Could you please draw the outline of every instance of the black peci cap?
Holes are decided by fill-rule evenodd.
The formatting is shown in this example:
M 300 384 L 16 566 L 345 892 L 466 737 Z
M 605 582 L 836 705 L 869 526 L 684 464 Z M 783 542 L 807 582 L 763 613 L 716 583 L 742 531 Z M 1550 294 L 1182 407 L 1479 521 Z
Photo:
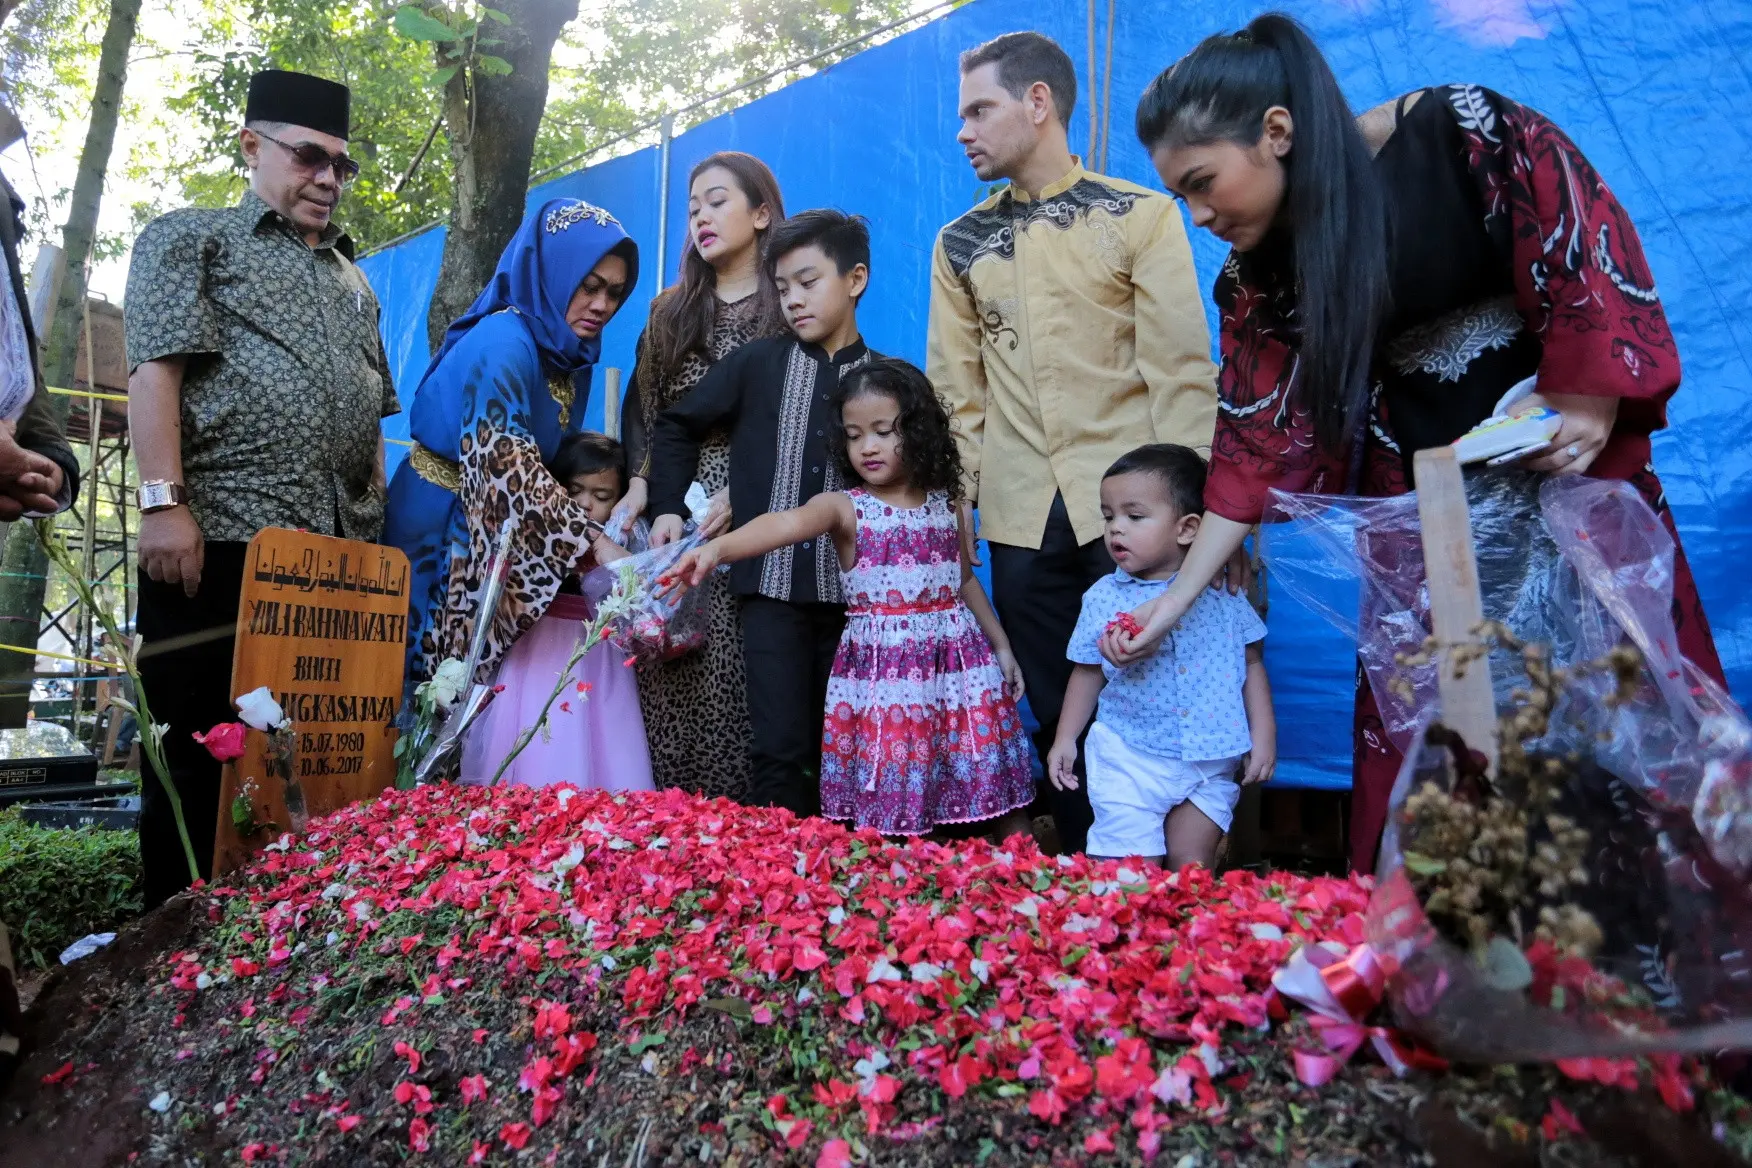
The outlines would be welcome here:
M 264 121 L 295 125 L 345 140 L 349 138 L 350 122 L 350 90 L 342 84 L 312 75 L 280 70 L 264 70 L 251 76 L 245 113 L 245 122 Z

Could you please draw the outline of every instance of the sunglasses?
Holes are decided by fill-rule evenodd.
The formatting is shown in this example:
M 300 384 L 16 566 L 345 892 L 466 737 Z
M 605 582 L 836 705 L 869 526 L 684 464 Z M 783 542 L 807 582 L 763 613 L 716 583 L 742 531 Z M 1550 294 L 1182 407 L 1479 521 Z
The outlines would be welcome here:
M 295 146 L 258 130 L 257 136 L 274 143 L 289 152 L 300 167 L 314 174 L 319 174 L 326 169 L 332 169 L 339 184 L 345 186 L 356 178 L 360 172 L 359 163 L 343 153 L 333 155 L 317 145 L 306 143 Z

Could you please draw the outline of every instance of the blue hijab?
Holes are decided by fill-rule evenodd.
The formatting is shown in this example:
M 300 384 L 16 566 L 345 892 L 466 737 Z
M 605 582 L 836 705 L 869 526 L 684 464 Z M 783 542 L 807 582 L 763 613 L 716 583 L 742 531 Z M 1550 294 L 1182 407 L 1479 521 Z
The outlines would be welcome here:
M 543 204 L 525 219 L 501 256 L 491 280 L 466 312 L 451 324 L 421 381 L 422 385 L 461 338 L 483 318 L 508 308 L 516 310 L 531 334 L 546 364 L 562 373 L 573 374 L 597 362 L 601 345 L 600 336 L 581 340 L 564 319 L 572 295 L 596 264 L 612 251 L 627 261 L 629 293 L 637 281 L 637 246 L 610 212 L 578 199 L 554 199 Z

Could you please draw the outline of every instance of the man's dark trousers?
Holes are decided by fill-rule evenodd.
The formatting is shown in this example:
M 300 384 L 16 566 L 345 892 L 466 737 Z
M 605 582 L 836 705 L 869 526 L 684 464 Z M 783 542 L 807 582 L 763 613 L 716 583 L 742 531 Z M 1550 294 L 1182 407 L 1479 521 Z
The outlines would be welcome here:
M 1101 539 L 1078 545 L 1062 496 L 1055 496 L 1038 550 L 995 543 L 989 544 L 993 601 L 1024 677 L 1028 704 L 1039 728 L 1033 739 L 1043 763 L 1053 744 L 1066 689 L 1073 669 L 1065 654 L 1080 612 L 1083 593 L 1100 578 L 1115 571 Z M 1084 851 L 1092 817 L 1079 742 L 1078 788 L 1068 792 L 1049 786 L 1049 796 L 1063 851 L 1074 853 Z
M 751 804 L 787 808 L 800 816 L 818 815 L 820 807 L 819 780 L 823 723 L 828 680 L 845 621 L 844 608 L 836 604 L 786 602 L 762 596 L 742 596 L 741 605 L 747 695 L 751 727 Z
M 186 597 L 182 584 L 161 584 L 140 573 L 137 597 L 137 627 L 142 640 L 139 663 L 143 691 L 154 721 L 169 725 L 163 746 L 202 877 L 211 878 L 222 765 L 190 736 L 237 717 L 230 693 L 237 618 L 248 543 L 208 541 L 197 596 Z M 143 767 L 139 826 L 145 907 L 151 909 L 191 883 L 170 800 L 149 762 Z

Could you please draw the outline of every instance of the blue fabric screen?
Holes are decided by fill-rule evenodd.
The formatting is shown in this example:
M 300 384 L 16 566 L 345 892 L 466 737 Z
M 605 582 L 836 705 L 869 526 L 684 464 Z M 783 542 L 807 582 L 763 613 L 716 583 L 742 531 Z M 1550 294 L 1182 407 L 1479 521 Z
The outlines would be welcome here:
M 1549 114 L 1587 153 L 1638 223 L 1688 374 L 1654 450 L 1735 692 L 1752 686 L 1752 593 L 1736 583 L 1736 564 L 1752 549 L 1752 332 L 1743 307 L 1752 303 L 1752 130 L 1726 112 L 1752 107 L 1752 6 L 1656 4 L 1650 0 L 1293 0 L 1279 5 L 1310 25 L 1359 111 L 1421 85 L 1464 80 L 1487 85 Z M 937 228 L 984 195 L 954 142 L 957 57 L 962 50 L 1005 31 L 1033 27 L 1066 45 L 1087 84 L 1085 5 L 1080 0 L 977 0 L 940 19 L 689 131 L 672 142 L 670 198 L 659 208 L 659 151 L 649 148 L 541 185 L 530 200 L 573 194 L 611 208 L 640 243 L 646 266 L 633 300 L 608 332 L 603 363 L 629 371 L 645 307 L 661 283 L 653 270 L 659 210 L 668 217 L 667 278 L 672 278 L 685 230 L 686 177 L 691 165 L 716 149 L 741 149 L 762 156 L 779 176 L 790 211 L 829 204 L 868 216 L 874 233 L 873 281 L 861 322 L 873 347 L 918 361 L 924 352 L 930 250 Z M 1341 788 L 1349 783 L 1351 654 L 1346 642 L 1278 592 L 1272 598 L 1268 652 L 1280 719 L 1281 782 Z M 1266 6 L 1206 0 L 1169 9 L 1133 1 L 1115 6 L 1108 172 L 1153 186 L 1157 180 L 1130 130 L 1136 97 L 1151 77 L 1208 33 L 1237 28 Z M 407 394 L 426 365 L 425 316 L 444 235 L 436 229 L 362 262 L 384 304 L 384 330 L 399 387 Z M 1193 250 L 1207 288 L 1225 253 L 1218 240 L 1194 231 Z M 1082 93 L 1070 131 L 1074 150 L 1087 147 L 1089 102 Z M 406 427 L 391 419 L 385 433 L 401 438 Z M 588 416 L 601 419 L 600 390 Z

